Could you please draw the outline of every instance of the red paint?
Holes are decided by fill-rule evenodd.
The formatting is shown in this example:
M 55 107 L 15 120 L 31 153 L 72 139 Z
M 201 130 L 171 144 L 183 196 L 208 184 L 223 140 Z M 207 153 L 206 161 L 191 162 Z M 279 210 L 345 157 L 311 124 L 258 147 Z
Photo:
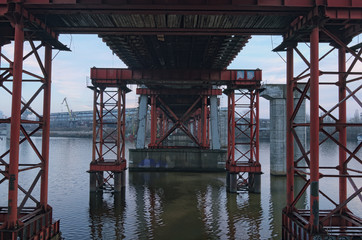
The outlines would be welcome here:
M 130 84 L 137 84 L 158 85 L 163 84 L 166 82 L 171 85 L 183 85 L 187 84 L 194 85 L 201 85 L 205 84 L 212 85 L 227 85 L 234 84 L 240 86 L 253 86 L 256 82 L 261 81 L 261 70 L 173 70 L 168 69 L 148 70 L 135 70 L 125 69 L 103 68 L 91 68 L 90 79 L 91 77 L 93 83 L 100 86 L 104 85 L 109 87 Z M 252 72 L 254 77 L 249 79 L 247 76 L 248 71 Z
M 341 103 L 339 105 L 339 124 L 347 124 L 347 119 L 346 113 L 347 108 L 346 101 L 342 101 L 346 96 L 346 80 L 347 76 L 342 73 L 346 72 L 346 51 L 344 47 L 340 47 L 339 50 L 339 69 L 338 69 L 340 73 L 338 82 L 339 92 L 339 100 Z M 339 145 L 340 143 L 339 152 L 339 175 L 343 175 L 347 174 L 347 167 L 345 163 L 347 156 L 345 149 L 347 146 L 347 131 L 346 127 L 342 126 L 338 128 L 339 132 Z M 343 177 L 339 177 L 339 204 L 343 203 L 347 198 L 347 179 Z M 346 211 L 347 206 L 343 207 L 343 211 Z
M 232 173 L 247 172 L 261 173 L 261 166 L 259 160 L 259 94 L 260 82 L 256 82 L 253 86 L 245 89 L 243 85 L 231 85 L 232 88 L 228 90 L 228 155 L 226 165 L 226 170 Z M 249 145 L 249 149 L 243 150 L 242 148 L 245 144 Z M 247 141 L 240 137 L 247 137 Z M 248 113 L 244 114 L 245 110 Z
M 95 86 L 94 88 L 93 127 L 93 140 L 92 159 L 89 170 L 91 172 L 98 172 L 99 176 L 103 176 L 103 179 L 96 179 L 103 182 L 98 182 L 97 186 L 104 187 L 113 184 L 108 180 L 114 178 L 113 173 L 116 172 L 121 172 L 126 169 L 125 148 L 125 111 L 126 91 L 121 87 L 116 88 L 112 87 L 105 87 L 99 88 Z M 117 110 L 116 114 L 111 114 L 112 110 Z M 114 126 L 114 129 L 110 129 L 110 126 Z
M 310 38 L 310 42 L 311 46 L 310 51 L 311 56 L 310 59 L 311 72 L 310 85 L 310 151 L 310 175 L 311 185 L 314 183 L 319 183 L 319 119 L 319 28 L 315 27 L 312 31 Z M 319 232 L 319 193 L 317 192 L 314 194 L 310 193 L 310 216 L 309 223 L 311 228 L 313 232 Z
M 287 201 L 287 208 L 290 213 L 292 211 L 291 206 L 293 202 L 294 198 L 294 138 L 292 133 L 293 115 L 294 106 L 293 87 L 294 86 L 293 81 L 294 72 L 293 69 L 294 65 L 293 52 L 293 48 L 288 48 L 287 53 L 287 74 L 286 72 L 287 80 L 286 105 L 287 126 L 286 127 L 286 155 L 287 185 L 286 193 Z
M 8 228 L 11 229 L 16 228 L 18 220 L 18 213 L 17 209 L 18 205 L 18 194 L 19 152 L 20 123 L 21 119 L 21 103 L 22 81 L 23 59 L 23 47 L 24 35 L 23 28 L 21 24 L 15 24 L 15 40 L 14 47 L 13 84 L 12 104 L 11 115 L 11 125 L 10 148 L 9 178 L 8 208 L 9 206 L 8 215 Z
M 40 203 L 44 209 L 48 209 L 48 183 L 49 161 L 49 144 L 50 122 L 50 118 L 51 96 L 51 90 L 52 56 L 52 51 L 51 46 L 47 45 L 45 48 L 45 56 L 44 60 L 45 64 L 45 71 L 47 75 L 45 78 L 45 82 L 43 102 L 43 115 L 42 148 L 42 154 L 44 162 L 43 163 L 43 170 L 41 178 L 41 190 Z

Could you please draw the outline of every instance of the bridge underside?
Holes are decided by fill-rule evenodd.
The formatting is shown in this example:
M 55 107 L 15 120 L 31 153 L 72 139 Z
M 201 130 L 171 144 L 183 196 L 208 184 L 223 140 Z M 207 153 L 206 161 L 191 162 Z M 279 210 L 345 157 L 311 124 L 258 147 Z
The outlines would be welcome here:
M 348 149 L 346 142 L 346 129 L 362 125 L 348 123 L 346 119 L 346 100 L 353 99 L 362 107 L 358 95 L 362 73 L 357 70 L 362 61 L 360 44 L 349 46 L 350 40 L 362 32 L 362 2 L 355 0 L 224 0 L 220 1 L 200 0 L 187 1 L 177 0 L 129 0 L 125 1 L 107 0 L 34 0 L 14 1 L 0 0 L 0 46 L 14 41 L 14 57 L 1 54 L 0 85 L 12 101 L 12 113 L 9 119 L 1 120 L 1 124 L 11 124 L 11 137 L 9 150 L 0 156 L 0 184 L 8 184 L 8 203 L 8 207 L 0 207 L 0 238 L 15 239 L 52 238 L 59 233 L 59 222 L 50 222 L 52 210 L 47 201 L 48 185 L 50 92 L 51 80 L 51 49 L 68 50 L 67 46 L 58 41 L 58 35 L 63 33 L 86 34 L 98 34 L 114 53 L 128 65 L 128 70 L 102 70 L 108 75 L 94 79 L 94 151 L 90 172 L 95 173 L 93 180 L 100 186 L 112 179 L 122 187 L 123 173 L 126 167 L 126 160 L 124 156 L 124 111 L 126 84 L 141 84 L 143 90 L 139 90 L 146 106 L 151 105 L 152 134 L 149 148 L 158 149 L 171 146 L 165 141 L 172 132 L 182 131 L 198 149 L 210 148 L 208 115 L 217 96 L 213 88 L 223 85 L 228 86 L 228 153 L 226 168 L 230 174 L 239 176 L 240 172 L 261 173 L 258 157 L 258 90 L 261 78 L 249 77 L 245 71 L 240 80 L 237 75 L 224 70 L 248 41 L 252 34 L 283 35 L 284 41 L 274 50 L 287 51 L 288 115 L 287 138 L 287 206 L 283 213 L 283 239 L 304 239 L 316 236 L 361 237 L 362 227 L 361 216 L 356 216 L 348 206 L 352 200 L 361 200 L 362 187 L 358 185 L 361 175 L 360 168 L 362 161 L 358 156 L 361 144 L 354 149 Z M 339 163 L 332 166 L 322 166 L 319 162 L 319 146 L 327 139 L 331 139 L 339 147 Z M 319 56 L 319 43 L 329 43 L 338 50 L 338 65 L 335 71 L 323 71 L 318 64 L 325 56 Z M 339 95 L 333 108 L 320 105 L 319 91 L 326 83 L 337 86 Z M 39 159 L 33 163 L 19 161 L 19 146 L 24 142 L 29 142 Z M 294 118 L 303 99 L 310 102 L 311 123 L 295 123 Z M 332 198 L 332 194 L 320 188 L 319 180 L 324 177 L 334 178 L 339 182 L 337 199 Z M 294 128 L 307 126 L 310 130 L 310 149 L 304 149 Z M 26 82 L 38 84 L 38 88 L 26 102 L 22 98 L 22 85 Z M 22 171 L 34 171 L 34 180 L 27 188 L 17 181 Z M 293 51 L 306 63 L 306 70 L 294 76 Z M 308 188 L 310 192 L 309 210 L 296 209 L 296 205 Z M 36 58 L 41 74 L 37 74 L 27 71 L 27 60 L 32 54 Z M 294 195 L 294 177 L 295 173 L 306 181 L 300 193 Z M 42 129 L 42 148 L 38 150 L 32 141 L 32 135 Z M 319 210 L 319 197 L 328 199 L 334 207 L 328 210 Z M 305 55 L 297 48 L 300 42 L 310 42 L 310 54 Z M 300 159 L 293 159 L 293 142 L 297 143 L 304 156 Z M 33 112 L 39 120 L 33 121 L 22 119 L 22 113 L 27 110 Z M 41 114 L 35 111 L 33 106 L 36 98 L 41 98 L 44 106 Z M 246 115 L 237 103 L 245 97 L 248 101 L 249 110 Z M 321 82 L 320 75 L 337 75 L 338 81 Z M 302 96 L 295 106 L 293 102 L 293 91 L 298 91 Z M 23 42 L 28 40 L 31 47 L 30 53 L 23 53 Z M 237 135 L 248 133 L 247 142 L 238 141 Z M 46 48 L 44 58 L 40 57 L 38 51 L 42 47 Z M 22 126 L 26 123 L 35 127 L 29 132 Z M 335 127 L 334 133 L 325 132 L 324 127 Z M 40 184 L 40 195 L 36 196 L 33 189 Z M 305 81 L 306 89 L 300 89 L 297 84 Z M 324 117 L 333 118 L 332 123 L 324 123 Z M 110 115 L 117 121 L 111 122 L 104 120 Z M 325 136 L 325 140 L 319 141 L 319 132 Z M 346 64 L 346 53 L 353 60 Z M 334 173 L 325 173 L 324 169 L 334 169 Z M 238 148 L 246 145 L 247 153 Z M 100 173 L 109 171 L 109 176 Z M 240 155 L 247 159 L 239 159 Z

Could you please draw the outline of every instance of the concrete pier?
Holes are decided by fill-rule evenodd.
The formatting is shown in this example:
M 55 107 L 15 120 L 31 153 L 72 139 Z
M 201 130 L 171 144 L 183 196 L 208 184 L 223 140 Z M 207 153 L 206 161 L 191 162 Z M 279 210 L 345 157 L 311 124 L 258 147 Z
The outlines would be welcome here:
M 217 150 L 221 149 L 220 142 L 219 129 L 218 124 L 219 126 L 218 111 L 217 101 L 218 99 L 216 95 L 214 96 L 210 96 L 210 113 L 211 133 L 211 138 L 212 146 L 211 144 L 212 149 Z
M 227 192 L 233 193 L 237 193 L 237 181 L 238 173 L 233 173 L 227 172 L 226 179 L 226 188 Z
M 121 192 L 123 187 L 125 187 L 125 180 L 126 180 L 125 176 L 125 172 L 123 171 L 121 172 L 113 172 L 114 176 L 114 192 Z
M 209 172 L 214 172 L 225 171 L 226 150 L 210 150 L 186 148 L 181 148 L 177 149 L 129 149 L 129 169 L 132 171 L 186 171 Z
M 137 134 L 136 147 L 137 149 L 141 149 L 145 148 L 146 129 L 147 119 L 148 102 L 148 98 L 147 95 L 142 95 L 138 98 L 140 99 L 139 105 L 138 120 L 138 129 Z
M 265 90 L 260 95 L 270 101 L 270 173 L 273 175 L 286 175 L 286 105 L 286 84 L 271 84 L 266 86 Z M 304 123 L 306 117 L 305 102 L 303 102 L 296 116 L 295 121 L 299 123 Z M 302 144 L 304 147 L 306 144 L 306 127 L 299 127 L 295 128 Z M 294 145 L 294 159 L 298 159 L 301 155 L 301 153 L 296 143 Z M 296 105 L 300 96 L 300 93 L 294 93 L 294 105 Z
M 89 172 L 90 176 L 90 192 L 99 192 L 103 191 L 103 172 Z
M 262 173 L 250 173 L 249 171 L 248 176 L 248 188 L 249 192 L 256 193 L 261 193 L 261 177 Z

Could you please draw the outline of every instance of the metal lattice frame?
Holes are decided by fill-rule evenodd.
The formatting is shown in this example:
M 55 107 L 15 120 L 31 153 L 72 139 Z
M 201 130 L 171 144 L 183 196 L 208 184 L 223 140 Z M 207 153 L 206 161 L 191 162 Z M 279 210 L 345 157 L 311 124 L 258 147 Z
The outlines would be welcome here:
M 256 84 L 254 87 L 242 89 L 231 89 L 228 93 L 228 156 L 226 166 L 227 171 L 231 173 L 239 173 L 248 172 L 261 173 L 261 167 L 259 161 L 259 89 Z
M 344 42 L 324 28 L 314 27 L 310 39 L 310 62 L 297 47 L 289 47 L 287 51 L 287 171 L 287 206 L 283 212 L 283 239 L 298 239 L 302 236 L 328 235 L 333 236 L 361 236 L 362 228 L 362 221 L 361 216 L 357 216 L 348 208 L 348 204 L 355 199 L 362 202 L 362 186 L 358 185 L 362 176 L 361 166 L 362 161 L 357 154 L 362 146 L 360 142 L 354 150 L 347 147 L 347 128 L 361 127 L 362 123 L 351 123 L 347 121 L 347 100 L 355 101 L 362 108 L 362 104 L 357 94 L 362 87 L 361 80 L 362 72 L 358 72 L 356 65 L 362 63 L 361 48 L 356 52 L 347 46 Z M 338 163 L 328 161 L 327 165 L 321 165 L 319 159 L 319 146 L 328 140 L 332 141 L 339 150 Z M 319 101 L 319 95 L 320 87 L 325 85 L 336 86 L 338 90 L 338 99 L 336 104 L 331 107 L 322 106 Z M 310 101 L 310 123 L 296 123 L 294 120 L 302 101 Z M 338 57 L 338 65 L 336 71 L 324 71 L 319 68 L 319 63 L 327 56 L 337 51 Z M 319 56 L 319 33 L 327 35 L 335 45 L 324 56 Z M 308 126 L 310 130 L 310 149 L 305 149 L 300 141 L 295 128 Z M 295 51 L 308 67 L 295 77 L 293 70 Z M 338 185 L 332 192 L 320 186 L 319 182 L 321 178 L 338 179 Z M 309 210 L 296 208 L 297 203 L 309 188 L 310 196 Z M 294 178 L 295 174 L 306 182 L 298 193 L 294 196 Z M 295 141 L 303 155 L 298 159 L 294 159 L 293 141 Z M 320 198 L 325 198 L 333 207 L 329 209 L 320 209 Z M 301 96 L 294 108 L 293 91 L 299 92 Z M 334 76 L 338 77 L 337 81 L 332 80 L 322 81 L 318 78 L 323 75 L 327 76 L 330 80 Z M 348 67 L 346 61 L 346 52 L 351 55 Z M 301 89 L 297 83 L 305 83 L 305 88 Z M 327 131 L 328 127 L 334 131 Z M 336 191 L 338 195 L 334 196 Z
M 101 189 L 114 190 L 114 172 L 123 172 L 126 168 L 125 149 L 125 98 L 126 92 L 121 88 L 115 88 L 111 87 L 107 88 L 101 87 L 94 87 L 93 137 L 92 160 L 90 167 L 90 172 L 97 172 L 97 188 Z
M 0 207 L 0 239 L 16 239 L 20 237 L 28 238 L 33 237 L 43 237 L 47 239 L 59 233 L 59 221 L 52 223 L 52 210 L 48 203 L 48 179 L 49 157 L 50 104 L 51 86 L 51 73 L 52 47 L 43 43 L 36 44 L 32 39 L 30 34 L 25 34 L 21 20 L 15 24 L 14 59 L 12 60 L 1 52 L 0 85 L 11 99 L 11 117 L 0 121 L 1 125 L 10 123 L 10 148 L 0 155 L 0 184 L 8 184 L 8 207 Z M 27 143 L 31 148 L 36 158 L 23 159 L 19 157 L 19 150 Z M 32 88 L 26 90 L 35 89 L 28 99 L 22 95 L 23 83 L 31 84 Z M 41 137 L 41 145 L 36 144 L 32 138 L 39 133 Z M 33 58 L 38 65 L 36 70 L 26 61 Z M 30 49 L 29 53 L 24 53 L 24 40 L 29 42 Z M 32 176 L 32 180 L 25 183 L 22 179 L 23 175 Z M 25 118 L 27 112 L 31 114 L 36 118 L 31 120 Z M 40 102 L 42 107 L 33 107 L 33 102 Z M 45 54 L 42 58 L 39 53 L 41 49 L 45 49 Z M 40 187 L 40 192 L 33 191 Z M 33 229 L 34 224 L 40 226 Z
M 207 139 L 209 135 L 207 131 L 209 131 L 207 124 L 208 124 L 208 118 L 209 112 L 207 104 L 207 96 L 199 96 L 194 102 L 185 112 L 180 118 L 174 112 L 168 105 L 167 103 L 163 101 L 161 97 L 157 95 L 151 95 L 151 141 L 149 145 L 150 148 L 168 148 L 183 147 L 181 146 L 169 146 L 163 145 L 163 142 L 174 132 L 178 129 L 182 131 L 195 143 L 197 147 L 202 148 L 209 148 L 209 140 Z M 202 113 L 200 118 L 202 121 L 197 124 L 197 133 L 201 132 L 201 136 L 195 136 L 195 132 L 190 127 L 189 121 L 190 121 L 191 117 L 195 116 L 196 112 Z M 156 113 L 161 111 L 162 119 L 157 118 L 161 115 Z M 164 123 L 169 123 L 169 122 L 173 125 L 169 126 Z M 202 108 L 201 106 L 202 112 L 199 107 L 201 101 Z

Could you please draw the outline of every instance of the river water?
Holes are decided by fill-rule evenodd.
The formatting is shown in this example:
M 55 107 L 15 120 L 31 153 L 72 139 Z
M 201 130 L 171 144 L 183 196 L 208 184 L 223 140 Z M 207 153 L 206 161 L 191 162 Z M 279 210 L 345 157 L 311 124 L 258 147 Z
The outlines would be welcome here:
M 261 194 L 254 194 L 246 192 L 231 194 L 226 192 L 225 173 L 178 173 L 164 172 L 160 173 L 132 172 L 127 172 L 127 181 L 124 193 L 117 195 L 105 193 L 101 196 L 89 195 L 89 176 L 87 172 L 91 158 L 91 151 L 92 143 L 91 139 L 64 138 L 50 138 L 50 145 L 51 160 L 49 178 L 49 202 L 53 209 L 53 218 L 60 219 L 62 236 L 66 239 L 185 239 L 281 239 L 281 211 L 285 204 L 285 178 L 270 176 L 269 171 L 269 142 L 261 142 L 260 149 L 260 158 L 263 172 Z M 322 145 L 320 150 L 322 159 L 328 161 L 337 160 L 338 150 L 333 143 L 326 143 Z M 36 157 L 29 146 L 24 144 L 20 150 L 20 157 L 23 162 Z M 33 173 L 21 173 L 19 180 L 20 184 L 26 185 L 34 177 Z M 361 202 L 356 200 L 349 205 L 360 217 L 362 213 Z M 0 186 L 1 200 L 1 206 L 6 206 L 7 186 Z M 321 181 L 321 187 L 328 188 L 336 188 L 338 183 Z M 0 150 L 2 154 L 8 148 L 8 141 L 0 139 Z M 303 196 L 300 205 L 307 205 L 309 197 Z M 328 203 L 321 200 L 321 208 L 328 207 Z M 354 149 L 357 143 L 351 141 L 350 147 Z M 40 144 L 40 139 L 35 138 L 35 144 Z

